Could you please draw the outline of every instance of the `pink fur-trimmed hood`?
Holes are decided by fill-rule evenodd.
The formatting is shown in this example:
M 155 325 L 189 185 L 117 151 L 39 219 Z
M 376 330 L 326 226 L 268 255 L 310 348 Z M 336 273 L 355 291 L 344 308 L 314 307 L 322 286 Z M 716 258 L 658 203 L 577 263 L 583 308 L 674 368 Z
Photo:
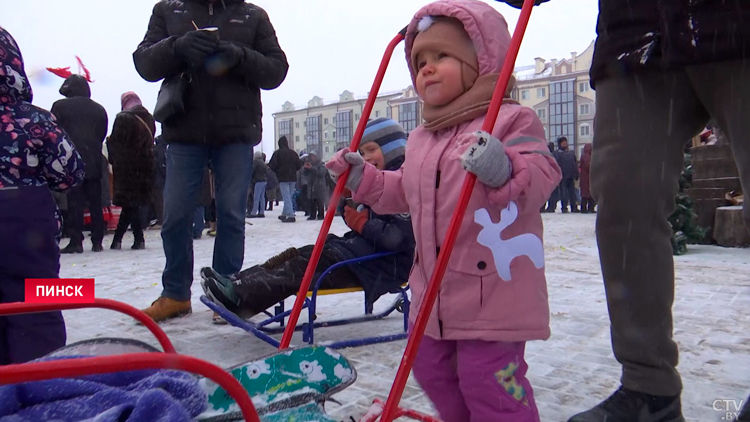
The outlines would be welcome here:
M 417 25 L 424 16 L 442 16 L 455 18 L 461 21 L 466 31 L 472 40 L 477 53 L 480 75 L 499 73 L 508 51 L 511 38 L 506 21 L 503 16 L 487 3 L 477 0 L 439 0 L 423 7 L 415 14 L 407 28 L 405 43 L 406 60 L 412 77 L 412 83 L 416 86 L 415 75 L 411 61 L 411 53 L 413 44 L 418 32 Z

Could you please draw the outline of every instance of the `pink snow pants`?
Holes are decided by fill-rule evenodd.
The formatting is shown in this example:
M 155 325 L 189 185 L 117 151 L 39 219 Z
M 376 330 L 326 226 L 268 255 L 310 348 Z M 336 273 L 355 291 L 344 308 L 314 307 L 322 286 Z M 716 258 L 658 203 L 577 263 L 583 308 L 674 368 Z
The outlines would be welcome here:
M 425 336 L 419 348 L 413 367 L 413 374 L 434 405 L 444 422 L 536 422 L 540 421 L 531 386 L 525 376 L 528 368 L 524 358 L 525 343 L 490 342 L 475 340 L 452 341 L 448 340 L 436 340 Z

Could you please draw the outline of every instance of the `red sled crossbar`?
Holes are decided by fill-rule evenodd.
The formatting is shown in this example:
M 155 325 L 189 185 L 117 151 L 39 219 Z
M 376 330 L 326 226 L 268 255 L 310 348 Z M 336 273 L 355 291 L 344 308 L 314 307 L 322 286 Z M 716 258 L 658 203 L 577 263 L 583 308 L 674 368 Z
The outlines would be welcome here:
M 251 399 L 238 381 L 221 368 L 208 362 L 193 357 L 177 354 L 167 335 L 154 321 L 141 311 L 129 305 L 109 299 L 95 299 L 94 303 L 76 304 L 52 304 L 10 303 L 0 304 L 0 316 L 88 308 L 102 308 L 117 311 L 133 317 L 149 329 L 160 343 L 165 353 L 134 353 L 115 356 L 106 356 L 56 360 L 52 361 L 33 362 L 0 366 L 0 385 L 44 380 L 48 379 L 69 377 L 147 369 L 159 369 L 180 370 L 198 374 L 215 382 L 225 389 L 231 397 L 235 399 L 246 422 L 261 422 Z
M 405 416 L 424 421 L 437 421 L 433 417 L 402 409 L 398 406 L 433 307 L 471 195 L 476 181 L 476 175 L 467 172 L 446 236 L 440 248 L 436 266 L 433 272 L 411 333 L 398 371 L 388 398 L 384 406 L 376 400 L 371 410 L 361 422 L 374 422 L 380 416 L 380 422 L 392 422 L 396 417 Z M 339 179 L 330 200 L 327 212 L 290 315 L 289 323 L 280 343 L 280 349 L 288 348 L 322 251 L 323 246 L 331 225 L 337 205 L 349 175 L 350 167 Z M 534 0 L 525 0 L 488 110 L 482 127 L 484 131 L 491 132 L 494 127 L 504 94 L 513 71 L 522 40 L 526 30 L 534 4 Z M 388 64 L 395 48 L 406 36 L 406 27 L 389 43 L 381 62 L 349 149 L 353 152 L 357 150 L 376 99 Z

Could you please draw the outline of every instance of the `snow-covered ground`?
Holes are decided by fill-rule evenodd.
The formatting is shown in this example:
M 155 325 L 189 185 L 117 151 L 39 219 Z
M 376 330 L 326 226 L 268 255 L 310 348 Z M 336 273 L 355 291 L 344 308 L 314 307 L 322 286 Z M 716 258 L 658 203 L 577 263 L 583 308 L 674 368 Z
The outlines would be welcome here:
M 532 342 L 527 347 L 529 375 L 544 422 L 566 421 L 570 415 L 594 405 L 609 395 L 619 384 L 619 367 L 610 348 L 609 324 L 594 234 L 594 216 L 575 214 L 544 214 L 547 272 L 552 318 L 552 338 L 545 342 Z M 680 347 L 680 370 L 684 382 L 683 411 L 689 422 L 720 421 L 724 414 L 713 409 L 714 400 L 747 400 L 750 387 L 750 250 L 691 245 L 688 255 L 676 258 L 675 338 Z M 96 279 L 97 297 L 119 300 L 140 308 L 146 307 L 159 296 L 164 259 L 158 230 L 146 233 L 147 250 L 129 250 L 132 235 L 126 236 L 123 250 L 95 254 L 88 250 L 82 255 L 63 255 L 61 262 L 61 277 Z M 195 356 L 226 367 L 274 352 L 271 346 L 235 327 L 211 325 L 211 312 L 198 300 L 202 291 L 197 280 L 193 286 L 193 314 L 162 325 L 180 353 Z M 405 345 L 405 341 L 342 350 L 357 368 L 360 377 L 353 386 L 335 396 L 343 405 L 328 404 L 329 412 L 342 420 L 356 419 L 366 411 L 373 398 L 387 396 Z M 246 265 L 259 263 L 288 247 L 314 243 L 322 222 L 306 222 L 300 213 L 296 224 L 282 224 L 277 218 L 280 207 L 262 219 L 248 220 L 245 259 Z M 127 317 L 105 310 L 77 310 L 65 312 L 69 342 L 96 337 L 129 337 L 156 344 L 148 332 Z M 402 328 L 401 314 L 395 314 L 382 321 L 360 325 L 316 330 L 316 340 L 321 342 L 372 333 L 397 332 Z M 362 313 L 361 293 L 319 298 L 319 319 Z M 213 238 L 205 236 L 195 242 L 195 279 L 199 280 L 198 269 L 211 264 Z M 432 413 L 429 402 L 413 380 L 404 393 L 402 405 Z M 334 220 L 332 233 L 342 234 L 347 230 L 339 217 Z M 383 298 L 377 304 L 385 307 L 391 298 Z M 301 337 L 295 337 L 293 343 L 301 344 Z M 111 240 L 110 234 L 105 240 L 105 249 Z

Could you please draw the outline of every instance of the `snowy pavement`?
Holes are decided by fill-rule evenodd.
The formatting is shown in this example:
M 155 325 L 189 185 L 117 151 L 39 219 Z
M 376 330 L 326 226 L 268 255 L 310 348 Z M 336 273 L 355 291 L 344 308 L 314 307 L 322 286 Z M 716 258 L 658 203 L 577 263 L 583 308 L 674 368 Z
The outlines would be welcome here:
M 543 422 L 563 422 L 574 413 L 584 410 L 605 398 L 619 385 L 619 367 L 610 348 L 609 324 L 594 234 L 594 216 L 575 214 L 545 214 L 545 243 L 549 294 L 552 317 L 552 337 L 546 342 L 532 342 L 527 345 L 529 374 Z M 683 411 L 689 422 L 725 421 L 716 400 L 745 400 L 750 390 L 750 250 L 690 245 L 688 255 L 676 258 L 675 338 L 680 348 L 680 371 L 684 382 Z M 90 243 L 83 255 L 64 255 L 61 260 L 61 278 L 96 278 L 96 297 L 119 300 L 140 308 L 148 306 L 161 292 L 161 274 L 165 261 L 158 231 L 147 231 L 145 250 L 131 251 L 132 234 L 126 236 L 121 251 L 90 252 Z M 271 353 L 272 347 L 235 327 L 211 325 L 211 312 L 198 300 L 202 291 L 197 280 L 193 286 L 193 315 L 161 324 L 179 352 L 201 358 L 226 367 Z M 342 405 L 328 404 L 329 413 L 342 420 L 361 417 L 375 397 L 386 398 L 402 355 L 405 341 L 342 350 L 358 370 L 359 378 L 353 386 L 334 396 Z M 288 247 L 314 243 L 321 225 L 320 221 L 308 222 L 298 214 L 297 224 L 282 224 L 277 218 L 280 207 L 262 219 L 248 219 L 245 258 L 246 266 L 259 263 Z M 156 344 L 148 332 L 127 317 L 106 310 L 76 310 L 65 312 L 69 342 L 96 337 L 129 337 Z M 397 333 L 402 327 L 401 314 L 394 314 L 384 320 L 367 324 L 316 330 L 316 340 L 322 342 L 371 333 Z M 319 298 L 319 319 L 362 314 L 361 293 Z M 205 235 L 195 242 L 195 279 L 199 280 L 198 269 L 211 264 L 214 239 Z M 403 395 L 402 405 L 426 412 L 432 412 L 429 402 L 412 380 Z M 334 221 L 332 233 L 341 234 L 347 230 L 338 216 Z M 375 309 L 389 305 L 390 298 L 382 298 Z M 107 249 L 112 237 L 108 235 L 104 242 Z M 302 343 L 299 334 L 292 343 Z

